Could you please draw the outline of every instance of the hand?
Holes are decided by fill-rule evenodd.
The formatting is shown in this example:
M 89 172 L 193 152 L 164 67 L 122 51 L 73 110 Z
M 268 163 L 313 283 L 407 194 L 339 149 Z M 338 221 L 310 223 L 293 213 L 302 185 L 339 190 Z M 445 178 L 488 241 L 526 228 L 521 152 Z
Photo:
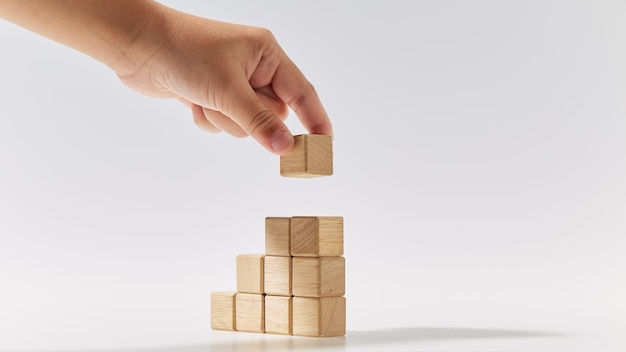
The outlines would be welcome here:
M 309 133 L 332 135 L 331 123 L 313 87 L 283 51 L 271 33 L 265 29 L 220 22 L 197 17 L 164 7 L 164 20 L 152 24 L 153 33 L 149 28 L 143 36 L 149 38 L 150 45 L 141 42 L 141 35 L 131 50 L 139 57 L 148 57 L 133 73 L 119 74 L 122 81 L 131 88 L 147 95 L 161 97 L 175 97 L 190 107 L 196 124 L 202 129 L 212 132 L 223 131 L 237 137 L 251 136 L 271 152 L 283 154 L 289 151 L 293 145 L 293 137 L 283 122 L 291 108 Z M 140 50 L 147 51 L 141 55 L 136 53 Z M 151 51 L 155 46 L 159 49 Z
M 331 123 L 313 87 L 286 55 L 268 30 L 204 19 L 174 10 L 149 0 L 1 0 L 0 5 L 0 17 L 85 53 L 113 69 L 127 86 L 147 95 L 162 97 L 174 97 L 191 107 L 195 123 L 206 131 L 224 131 L 236 137 L 251 136 L 267 149 L 278 154 L 285 154 L 293 145 L 293 137 L 283 122 L 289 108 L 293 109 L 309 133 L 332 135 Z

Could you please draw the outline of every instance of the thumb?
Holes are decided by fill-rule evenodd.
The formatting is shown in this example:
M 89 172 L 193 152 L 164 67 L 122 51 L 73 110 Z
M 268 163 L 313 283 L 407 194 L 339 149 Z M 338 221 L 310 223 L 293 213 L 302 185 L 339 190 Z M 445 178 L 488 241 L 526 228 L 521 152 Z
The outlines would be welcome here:
M 247 81 L 243 81 L 245 83 L 233 88 L 234 93 L 230 95 L 232 99 L 223 113 L 228 116 L 253 138 L 271 152 L 280 155 L 287 153 L 293 147 L 294 141 L 293 136 L 287 127 L 279 117 L 261 101 Z

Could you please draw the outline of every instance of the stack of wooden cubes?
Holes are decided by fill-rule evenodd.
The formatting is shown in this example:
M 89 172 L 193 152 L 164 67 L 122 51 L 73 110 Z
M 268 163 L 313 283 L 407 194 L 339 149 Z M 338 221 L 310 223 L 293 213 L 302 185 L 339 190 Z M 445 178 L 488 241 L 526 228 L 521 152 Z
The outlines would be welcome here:
M 345 259 L 343 255 L 343 217 L 329 217 L 297 216 L 295 217 L 267 217 L 265 223 L 266 249 L 265 254 L 237 255 L 237 292 L 214 292 L 211 297 L 211 324 L 213 329 L 306 336 L 344 336 L 346 329 L 345 271 Z

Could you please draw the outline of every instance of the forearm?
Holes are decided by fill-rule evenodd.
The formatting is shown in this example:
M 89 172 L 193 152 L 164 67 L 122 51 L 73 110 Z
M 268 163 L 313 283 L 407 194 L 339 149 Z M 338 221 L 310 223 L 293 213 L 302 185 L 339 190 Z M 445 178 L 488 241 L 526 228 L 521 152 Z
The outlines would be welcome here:
M 134 0 L 130 1 L 118 0 L 0 0 L 0 17 L 32 31 L 82 52 L 105 64 L 121 75 L 131 74 L 149 57 L 150 53 L 159 49 L 167 35 L 154 35 L 156 31 L 168 31 L 168 24 L 165 18 L 166 8 L 152 1 L 146 0 Z

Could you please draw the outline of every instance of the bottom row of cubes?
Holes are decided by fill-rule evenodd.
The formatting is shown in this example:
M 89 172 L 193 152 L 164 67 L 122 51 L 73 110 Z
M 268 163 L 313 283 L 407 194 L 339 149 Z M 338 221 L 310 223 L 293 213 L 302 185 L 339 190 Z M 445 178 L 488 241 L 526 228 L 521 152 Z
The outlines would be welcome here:
M 221 330 L 240 331 L 308 336 L 345 336 L 346 324 L 346 302 L 345 297 L 323 297 L 319 298 L 279 296 L 230 292 L 214 292 L 211 296 L 211 328 Z

